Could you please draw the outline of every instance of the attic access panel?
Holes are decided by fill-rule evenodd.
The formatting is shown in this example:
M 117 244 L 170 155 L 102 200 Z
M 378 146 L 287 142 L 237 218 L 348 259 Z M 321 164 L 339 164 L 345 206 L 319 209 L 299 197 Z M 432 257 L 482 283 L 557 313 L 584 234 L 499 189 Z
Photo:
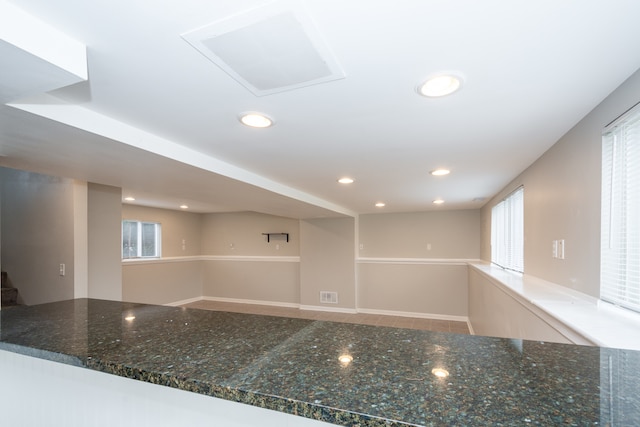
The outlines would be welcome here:
M 246 88 L 257 96 L 262 96 L 345 78 L 344 73 L 309 16 L 296 2 L 282 1 L 227 18 L 183 34 L 183 38 L 201 53 Z

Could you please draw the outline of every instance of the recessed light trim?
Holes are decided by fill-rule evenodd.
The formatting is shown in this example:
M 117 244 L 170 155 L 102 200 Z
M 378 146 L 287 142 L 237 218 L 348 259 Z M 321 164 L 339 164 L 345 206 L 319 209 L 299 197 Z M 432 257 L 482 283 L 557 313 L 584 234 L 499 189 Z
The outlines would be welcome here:
M 128 196 L 130 197 L 125 197 L 124 200 L 127 201 L 133 201 L 137 200 L 133 197 L 132 197 Z
M 182 209 L 187 209 L 190 207 L 188 206 L 189 205 L 183 204 L 179 206 L 181 210 Z
M 450 169 L 440 168 L 439 169 L 433 170 L 429 173 L 432 175 L 435 176 L 444 176 L 450 174 Z
M 343 177 L 339 179 L 338 178 L 338 183 L 343 184 L 350 184 L 354 182 L 354 179 L 353 179 L 349 177 Z
M 378 202 L 374 204 L 376 205 L 375 206 L 379 208 L 384 207 L 387 205 L 383 202 Z
M 433 204 L 439 205 L 444 203 L 444 200 L 442 199 L 435 199 L 437 200 L 433 200 Z
M 241 123 L 247 126 L 255 128 L 265 128 L 273 126 L 274 120 L 262 113 L 254 112 L 245 112 L 240 115 L 239 119 Z
M 438 73 L 427 78 L 425 82 L 418 87 L 418 93 L 423 96 L 428 97 L 444 97 L 460 90 L 463 80 L 461 76 L 456 73 Z

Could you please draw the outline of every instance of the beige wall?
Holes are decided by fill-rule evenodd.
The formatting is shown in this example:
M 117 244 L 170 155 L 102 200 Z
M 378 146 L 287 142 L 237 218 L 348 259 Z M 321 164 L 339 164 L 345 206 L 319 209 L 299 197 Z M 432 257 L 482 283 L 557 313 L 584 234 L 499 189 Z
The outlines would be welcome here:
M 640 71 L 636 73 L 617 89 L 564 136 L 540 158 L 514 180 L 482 209 L 482 258 L 490 261 L 490 209 L 501 199 L 520 185 L 524 186 L 525 251 L 524 256 L 525 273 L 580 291 L 599 298 L 600 226 L 601 133 L 605 126 L 640 100 Z M 565 239 L 565 260 L 552 259 L 552 240 Z
M 298 305 L 300 292 L 299 261 L 278 261 L 268 258 L 260 260 L 243 259 L 219 260 L 204 260 L 203 295 L 207 297 L 234 300 L 246 300 L 252 302 L 276 303 L 284 305 Z
M 168 236 L 196 235 L 200 237 L 201 254 L 187 252 L 187 256 L 199 255 L 202 274 L 176 276 L 173 272 L 184 267 L 181 262 L 123 265 L 123 293 L 125 300 L 159 303 L 175 302 L 197 297 L 197 287 L 169 285 L 179 277 L 201 280 L 201 295 L 207 298 L 320 307 L 327 309 L 352 309 L 359 308 L 450 316 L 465 316 L 467 311 L 467 275 L 460 263 L 451 263 L 448 259 L 478 259 L 480 210 L 378 215 L 365 216 L 358 229 L 354 218 L 324 219 L 301 221 L 251 212 L 190 215 L 181 212 L 124 205 L 123 218 L 154 221 L 163 223 L 163 257 L 180 256 L 166 251 Z M 356 235 L 358 231 L 367 253 L 373 257 L 416 258 L 427 254 L 444 261 L 439 264 L 420 265 L 386 264 L 360 264 L 356 270 Z M 339 304 L 320 304 L 319 291 L 338 291 Z M 267 244 L 264 232 L 289 232 L 289 244 L 279 237 Z M 433 246 L 431 251 L 426 250 L 425 240 Z M 356 285 L 356 271 L 362 275 Z M 197 270 L 196 263 L 187 262 Z M 356 296 L 362 299 L 357 306 Z
M 250 212 L 210 214 L 200 214 L 130 205 L 122 205 L 122 219 L 127 219 L 160 222 L 162 226 L 162 260 L 123 262 L 123 298 L 128 301 L 162 304 L 196 299 L 200 297 L 294 305 L 298 303 L 300 290 L 298 247 L 299 224 L 297 220 Z M 268 243 L 262 232 L 289 232 L 289 242 L 278 236 Z
M 202 255 L 249 256 L 299 256 L 299 220 L 251 212 L 237 212 L 233 213 L 203 214 L 202 233 Z M 280 236 L 274 236 L 268 243 L 266 237 L 261 233 L 281 233 L 289 233 L 289 243 Z
M 480 209 L 476 210 L 461 210 L 406 213 L 360 215 L 359 242 L 362 248 L 359 252 L 359 257 L 422 258 L 468 259 L 480 259 Z
M 2 187 L 2 270 L 7 272 L 12 285 L 19 289 L 19 301 L 29 305 L 71 299 L 74 295 L 74 242 L 73 181 L 67 179 L 48 176 L 6 168 L 0 168 Z M 65 276 L 59 276 L 60 264 L 65 264 Z
M 202 282 L 202 263 L 199 259 L 194 261 L 166 262 L 157 262 L 125 263 L 122 268 L 123 296 L 123 301 L 153 304 L 165 304 L 199 298 L 203 295 Z
M 188 212 L 153 208 L 123 204 L 122 209 L 121 219 L 155 222 L 161 223 L 161 245 L 162 257 L 171 259 L 137 262 L 122 262 L 122 278 L 123 300 L 128 301 L 152 304 L 164 304 L 200 298 L 203 294 L 203 267 L 201 259 L 197 259 L 201 251 L 201 225 L 202 215 Z M 173 260 L 177 257 L 188 257 L 183 260 Z
M 298 259 L 299 253 L 299 220 L 251 212 L 229 213 L 205 214 L 202 219 L 202 254 L 204 258 L 203 277 L 203 296 L 207 297 L 237 300 L 262 301 L 266 303 L 298 304 L 300 283 Z M 289 233 L 289 242 L 282 236 L 273 236 L 268 243 L 267 238 L 261 233 Z
M 459 317 L 466 318 L 468 301 L 467 292 L 467 264 L 407 264 L 391 263 L 362 263 L 358 264 L 359 272 L 359 308 L 368 311 L 387 311 L 412 313 L 437 318 Z
M 88 298 L 114 300 L 118 301 L 122 300 L 122 279 L 121 242 L 121 188 L 89 183 L 88 190 Z
M 468 304 L 468 278 L 463 260 L 480 259 L 481 214 L 479 210 L 464 210 L 362 215 L 360 219 L 359 238 L 359 255 L 363 260 L 358 265 L 358 303 L 360 309 L 374 311 L 407 312 L 436 317 L 466 317 Z
M 326 308 L 333 308 L 356 309 L 356 282 L 355 259 L 355 218 L 333 218 L 326 219 L 300 220 L 300 227 L 301 242 L 300 251 L 300 279 L 301 283 L 300 298 L 300 304 L 304 306 L 320 306 L 320 291 L 330 291 L 338 293 L 338 304 L 321 304 Z
M 122 220 L 131 220 L 156 222 L 161 224 L 161 243 L 162 257 L 196 256 L 201 254 L 201 221 L 202 215 L 188 212 L 153 208 L 123 204 L 122 207 Z

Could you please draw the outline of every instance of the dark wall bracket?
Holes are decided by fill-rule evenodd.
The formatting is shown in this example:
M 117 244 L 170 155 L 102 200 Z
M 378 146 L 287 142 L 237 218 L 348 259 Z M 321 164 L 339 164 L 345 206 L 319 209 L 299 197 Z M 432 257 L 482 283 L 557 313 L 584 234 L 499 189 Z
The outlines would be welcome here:
M 286 242 L 289 242 L 289 233 L 262 233 L 263 236 L 267 236 L 267 242 L 270 242 L 271 238 L 271 236 L 283 236 L 286 238 Z

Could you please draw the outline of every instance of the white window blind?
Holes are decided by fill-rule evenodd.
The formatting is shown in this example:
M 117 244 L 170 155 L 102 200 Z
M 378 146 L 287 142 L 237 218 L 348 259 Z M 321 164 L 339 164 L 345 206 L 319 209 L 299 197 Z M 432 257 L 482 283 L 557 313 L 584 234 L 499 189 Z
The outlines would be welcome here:
M 492 263 L 504 268 L 520 272 L 524 272 L 524 188 L 520 187 L 499 203 L 492 208 L 491 223 L 491 239 Z
M 601 299 L 640 312 L 640 106 L 637 105 L 604 129 L 602 140 L 602 191 L 601 234 Z

